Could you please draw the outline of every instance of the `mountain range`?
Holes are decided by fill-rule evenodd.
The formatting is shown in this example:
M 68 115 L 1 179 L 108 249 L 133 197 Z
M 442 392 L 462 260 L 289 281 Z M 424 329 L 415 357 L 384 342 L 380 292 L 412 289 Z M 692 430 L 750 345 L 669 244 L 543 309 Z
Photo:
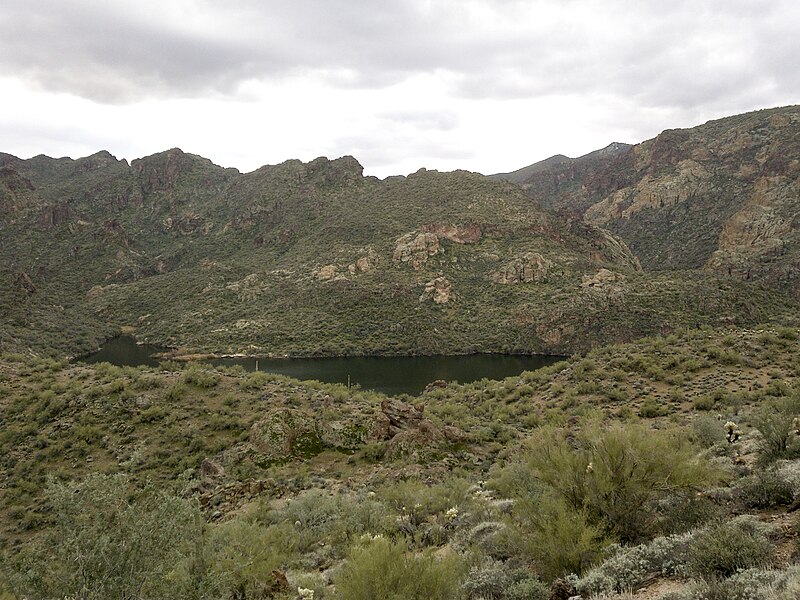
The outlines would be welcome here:
M 571 353 L 679 328 L 793 320 L 800 298 L 800 107 L 786 107 L 739 115 L 686 130 L 669 130 L 636 146 L 616 143 L 575 160 L 560 155 L 511 173 L 489 176 L 462 171 L 443 173 L 423 169 L 406 177 L 368 178 L 354 157 L 283 162 L 243 174 L 177 148 L 127 163 L 104 151 L 81 159 L 0 156 L 0 343 L 5 351 L 68 355 L 85 353 L 119 331 L 187 353 L 279 355 L 430 354 L 482 352 Z

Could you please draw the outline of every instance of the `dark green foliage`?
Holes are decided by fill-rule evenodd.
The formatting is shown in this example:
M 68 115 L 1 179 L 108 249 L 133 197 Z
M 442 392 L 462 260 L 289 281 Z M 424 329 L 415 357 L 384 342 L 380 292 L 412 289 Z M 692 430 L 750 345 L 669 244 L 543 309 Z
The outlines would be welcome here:
M 51 483 L 48 488 L 48 498 L 53 510 L 54 526 L 40 543 L 28 549 L 14 561 L 19 564 L 12 578 L 12 587 L 24 595 L 38 597 L 62 597 L 73 596 L 90 599 L 155 597 L 168 587 L 170 575 L 181 562 L 191 557 L 194 542 L 201 533 L 202 522 L 196 503 L 180 499 L 150 487 L 140 490 L 131 487 L 126 477 L 94 475 L 79 484 L 65 484 Z

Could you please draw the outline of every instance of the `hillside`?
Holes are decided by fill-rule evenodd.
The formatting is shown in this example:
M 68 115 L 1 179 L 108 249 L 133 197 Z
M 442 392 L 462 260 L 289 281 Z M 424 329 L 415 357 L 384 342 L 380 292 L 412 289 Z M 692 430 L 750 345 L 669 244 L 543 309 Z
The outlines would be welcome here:
M 381 597 L 379 586 L 419 586 L 406 597 L 475 600 L 480 598 L 548 600 L 556 589 L 576 589 L 587 598 L 694 598 L 739 597 L 793 598 L 797 587 L 797 520 L 787 509 L 800 488 L 796 423 L 800 410 L 797 328 L 696 330 L 595 349 L 589 355 L 502 380 L 432 386 L 417 398 L 402 398 L 228 368 L 163 363 L 159 369 L 83 365 L 4 354 L 0 363 L 0 406 L 5 422 L 0 434 L 0 587 L 26 597 L 61 597 L 89 585 L 88 597 L 109 597 L 116 590 L 140 589 L 141 598 L 230 597 L 236 592 L 289 600 L 297 587 L 315 590 L 314 598 Z M 92 568 L 70 569 L 76 557 Z M 569 585 L 558 578 L 574 572 Z
M 601 151 L 580 158 L 541 162 L 514 173 L 495 176 L 520 184 L 538 204 L 582 217 L 585 222 L 605 227 L 625 241 L 647 271 L 700 269 L 736 280 L 757 281 L 800 297 L 800 165 L 800 107 L 792 106 L 748 113 L 709 122 L 695 128 L 666 130 L 655 138 L 611 153 Z
M 189 352 L 240 353 L 270 355 L 435 354 L 482 352 L 573 353 L 610 341 L 622 341 L 683 326 L 759 323 L 796 314 L 795 305 L 779 293 L 740 281 L 687 272 L 644 274 L 627 246 L 602 228 L 536 207 L 516 185 L 461 171 L 446 173 L 422 170 L 407 177 L 364 178 L 361 165 L 351 157 L 286 162 L 244 174 L 217 166 L 203 158 L 175 149 L 128 163 L 103 152 L 79 160 L 0 156 L 3 188 L 0 197 L 0 278 L 0 343 L 6 351 L 75 355 L 95 348 L 99 342 L 123 329 L 144 340 Z

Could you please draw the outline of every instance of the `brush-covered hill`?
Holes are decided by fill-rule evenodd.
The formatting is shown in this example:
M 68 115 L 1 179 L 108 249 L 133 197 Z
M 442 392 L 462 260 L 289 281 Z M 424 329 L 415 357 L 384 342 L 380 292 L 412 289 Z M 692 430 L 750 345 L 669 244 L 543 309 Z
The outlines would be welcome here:
M 800 297 L 800 107 L 792 106 L 742 114 L 713 121 L 694 128 L 667 130 L 652 139 L 633 146 L 616 145 L 578 159 L 549 159 L 513 173 L 495 176 L 520 184 L 541 206 L 558 209 L 584 218 L 585 222 L 607 228 L 626 242 L 646 270 L 702 269 L 738 280 L 758 281 Z
M 800 586 L 798 524 L 794 501 L 800 491 L 800 361 L 797 328 L 693 330 L 598 348 L 586 355 L 499 381 L 433 385 L 417 398 L 397 398 L 346 387 L 201 364 L 162 363 L 159 368 L 95 365 L 0 354 L 0 594 L 5 598 L 117 597 L 168 598 L 245 596 L 292 600 L 298 588 L 315 590 L 313 597 L 337 599 L 395 597 L 470 600 L 481 598 L 549 600 L 559 588 L 588 599 L 796 598 Z
M 127 163 L 103 152 L 77 160 L 39 156 L 28 160 L 0 154 L 0 343 L 5 350 L 75 354 L 93 349 L 101 340 L 125 328 L 141 339 L 194 352 L 313 355 L 496 352 L 570 353 L 608 342 L 704 323 L 755 323 L 793 313 L 794 305 L 779 294 L 735 280 L 694 273 L 646 274 L 625 244 L 602 228 L 540 208 L 517 186 L 464 171 L 445 173 L 422 170 L 406 177 L 366 178 L 354 157 L 286 162 L 244 174 L 217 166 L 204 158 L 175 149 Z

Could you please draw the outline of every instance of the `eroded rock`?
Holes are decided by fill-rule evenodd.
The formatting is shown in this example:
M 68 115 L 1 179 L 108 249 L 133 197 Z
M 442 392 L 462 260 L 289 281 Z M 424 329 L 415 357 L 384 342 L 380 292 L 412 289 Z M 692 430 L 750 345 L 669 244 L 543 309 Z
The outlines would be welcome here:
M 419 299 L 422 302 L 430 300 L 439 305 L 448 303 L 451 299 L 452 289 L 452 285 L 446 277 L 440 276 L 426 283 L 424 290 Z
M 403 236 L 396 241 L 396 246 L 393 255 L 393 260 L 395 263 L 410 264 L 413 269 L 417 270 L 423 267 L 427 262 L 429 258 L 443 252 L 436 234 L 432 233 L 426 233 L 412 232 Z
M 510 285 L 522 283 L 539 282 L 546 281 L 547 276 L 552 266 L 551 261 L 547 260 L 540 254 L 531 252 L 513 259 L 496 270 L 492 271 L 488 274 L 489 279 L 495 283 L 506 285 Z

